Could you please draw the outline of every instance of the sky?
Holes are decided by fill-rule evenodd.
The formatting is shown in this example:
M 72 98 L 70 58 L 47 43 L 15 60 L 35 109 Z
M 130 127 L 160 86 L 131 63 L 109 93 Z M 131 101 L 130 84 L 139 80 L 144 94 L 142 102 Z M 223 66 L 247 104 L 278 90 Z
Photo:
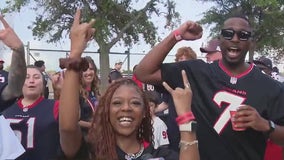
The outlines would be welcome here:
M 30 49 L 41 49 L 64 50 L 69 50 L 70 46 L 69 39 L 64 37 L 64 40 L 57 44 L 48 44 L 44 41 L 47 39 L 39 40 L 32 36 L 32 31 L 27 28 L 34 21 L 35 17 L 35 13 L 27 7 L 22 9 L 20 13 L 14 13 L 10 15 L 5 15 L 8 22 L 14 29 L 18 35 L 22 40 L 26 47 L 29 43 Z M 196 21 L 201 19 L 203 15 L 202 13 L 208 10 L 213 4 L 208 2 L 206 3 L 194 0 L 176 0 L 176 9 L 180 14 L 182 23 L 188 21 L 186 20 Z M 41 59 L 45 61 L 47 70 L 59 70 L 58 63 L 58 58 L 66 57 L 67 52 L 53 52 L 35 51 L 31 50 L 32 57 L 26 58 L 28 63 L 33 64 L 34 60 L 33 57 L 38 60 Z M 203 35 L 201 39 L 193 41 L 181 41 L 177 43 L 166 58 L 164 62 L 174 62 L 174 55 L 177 49 L 184 46 L 190 46 L 197 54 L 199 58 L 205 57 L 200 52 L 199 48 L 210 40 L 209 35 L 209 28 L 205 28 L 203 25 Z M 130 56 L 130 65 L 129 67 L 132 71 L 133 66 L 139 62 L 148 51 L 152 48 L 142 42 L 130 48 L 130 53 L 137 53 L 141 55 L 136 55 Z M 160 18 L 154 20 L 155 24 L 159 24 L 158 28 L 160 37 L 164 38 L 171 32 L 168 30 L 164 30 L 163 28 L 165 21 Z M 0 41 L 0 58 L 4 59 L 7 63 L 5 64 L 8 65 L 10 61 L 10 51 L 4 48 Z M 110 67 L 114 66 L 115 61 L 120 60 L 126 60 L 126 55 L 114 54 L 116 55 L 110 55 Z M 122 46 L 117 45 L 111 48 L 111 52 L 116 52 L 123 53 L 129 48 Z M 98 46 L 93 42 L 91 42 L 85 51 L 98 51 Z M 97 66 L 99 67 L 99 54 L 83 54 L 91 56 L 94 60 Z M 138 0 L 142 7 L 147 3 L 147 0 Z M 127 70 L 128 66 L 126 61 L 122 67 L 123 70 Z M 5 6 L 3 1 L 0 1 L 0 7 Z M 283 71 L 283 67 L 279 69 Z M 0 28 L 2 27 L 0 24 Z
M 69 50 L 70 46 L 69 40 L 65 39 L 64 41 L 59 44 L 47 44 L 44 39 L 39 41 L 32 36 L 32 31 L 27 28 L 32 22 L 35 18 L 35 13 L 27 7 L 22 9 L 20 13 L 14 13 L 10 15 L 5 15 L 8 22 L 14 29 L 25 45 L 29 45 L 31 49 L 41 49 L 64 50 Z M 193 0 L 177 0 L 176 3 L 176 9 L 180 14 L 182 23 L 188 20 L 196 21 L 202 18 L 202 12 L 206 11 L 211 6 L 210 3 L 203 3 L 199 1 Z M 50 52 L 34 51 L 30 51 L 35 59 L 41 59 L 46 61 L 46 66 L 47 70 L 59 70 L 58 65 L 58 58 L 67 56 L 65 52 L 61 53 Z M 182 41 L 177 44 L 170 53 L 171 56 L 168 56 L 165 60 L 165 62 L 174 62 L 174 56 L 173 56 L 178 48 L 184 46 L 188 46 L 192 47 L 195 52 L 200 56 L 205 56 L 201 55 L 199 49 L 202 44 L 208 42 L 208 35 L 206 32 L 206 28 L 204 28 L 205 31 L 203 36 L 201 39 L 194 41 Z M 130 53 L 134 53 L 145 54 L 151 49 L 150 46 L 142 43 L 140 43 L 130 48 Z M 7 66 L 10 61 L 10 51 L 4 48 L 4 49 L 0 42 L 0 58 L 4 59 L 7 63 L 6 64 Z M 126 55 L 110 55 L 110 67 L 113 67 L 115 61 L 119 60 L 126 60 Z M 162 30 L 166 20 L 162 21 L 157 19 L 155 23 L 160 24 L 158 29 L 164 32 L 159 34 L 163 38 L 171 32 L 167 30 Z M 144 55 L 136 55 L 130 57 L 130 69 L 142 59 Z M 111 52 L 118 52 L 123 53 L 128 49 L 117 45 L 111 49 Z M 86 49 L 86 51 L 97 51 L 98 47 L 93 41 Z M 95 62 L 99 68 L 99 60 L 98 54 L 84 54 L 87 55 L 91 55 L 95 61 Z M 35 61 L 30 56 L 30 60 L 27 58 L 28 63 L 32 64 Z M 123 63 L 123 69 L 125 70 L 128 68 L 127 63 Z M 0 1 L 0 7 L 5 6 L 3 1 Z M 139 0 L 142 4 L 148 2 L 145 0 Z

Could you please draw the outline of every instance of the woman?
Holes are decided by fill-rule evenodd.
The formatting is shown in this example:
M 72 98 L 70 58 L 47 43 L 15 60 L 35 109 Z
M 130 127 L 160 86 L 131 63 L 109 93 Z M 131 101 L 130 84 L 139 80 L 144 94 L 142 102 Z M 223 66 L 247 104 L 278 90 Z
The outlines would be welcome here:
M 26 151 L 23 155 L 16 159 L 19 160 L 39 160 L 37 159 L 45 160 L 56 159 L 59 147 L 58 116 L 58 101 L 43 98 L 44 86 L 44 82 L 43 75 L 37 67 L 33 66 L 27 66 L 27 74 L 25 82 L 22 89 L 23 95 L 17 102 L 3 112 L 3 114 L 8 121 L 9 119 L 11 127 L 21 142 Z
M 88 56 L 84 57 L 87 61 L 89 66 L 87 70 L 82 72 L 81 76 L 80 101 L 81 111 L 81 115 L 79 123 L 79 124 L 87 133 L 87 129 L 91 127 L 91 123 L 90 123 L 92 115 L 95 111 L 99 96 L 100 96 L 99 87 L 99 78 L 97 74 L 97 68 L 92 58 Z
M 93 114 L 96 108 L 100 94 L 99 89 L 99 78 L 97 73 L 98 71 L 96 66 L 92 58 L 88 56 L 84 57 L 84 58 L 87 63 L 88 63 L 86 68 L 85 70 L 81 72 L 80 79 L 80 91 L 79 89 L 80 95 L 80 118 L 79 125 L 81 126 L 85 133 L 86 133 L 88 129 L 91 125 L 90 121 L 91 121 L 92 114 Z M 52 82 L 55 95 L 55 99 L 59 99 L 61 90 L 63 85 L 65 71 L 62 71 L 55 74 L 52 79 Z M 61 63 L 63 63 L 62 61 L 61 59 Z
M 90 145 L 88 149 L 90 152 L 83 154 L 90 159 L 104 159 L 108 160 L 119 159 L 145 159 L 162 157 L 166 159 L 178 159 L 178 155 L 174 151 L 160 149 L 154 150 L 151 145 L 152 137 L 152 131 L 151 118 L 147 99 L 142 91 L 133 80 L 127 79 L 122 79 L 111 84 L 105 93 L 101 98 L 94 116 L 92 126 L 89 133 L 89 139 Z M 79 150 L 85 146 L 81 130 L 77 122 L 79 119 L 79 84 L 80 68 L 78 68 L 82 62 L 80 58 L 83 51 L 87 43 L 92 37 L 95 30 L 91 27 L 95 24 L 93 20 L 88 23 L 84 23 L 80 24 L 80 10 L 77 10 L 72 28 L 70 33 L 71 43 L 71 51 L 69 61 L 73 63 L 66 66 L 67 69 L 60 99 L 59 121 L 60 123 L 60 138 L 62 150 L 66 157 L 78 159 L 83 157 L 75 158 Z M 190 89 L 185 74 L 183 75 L 186 88 L 173 90 L 165 84 L 165 86 L 177 102 L 176 104 L 178 116 L 190 111 L 191 95 Z M 180 160 L 191 158 L 194 160 L 199 158 L 195 132 L 181 131 L 181 143 Z M 184 96 L 177 96 L 181 93 Z M 80 151 L 87 151 L 83 149 Z

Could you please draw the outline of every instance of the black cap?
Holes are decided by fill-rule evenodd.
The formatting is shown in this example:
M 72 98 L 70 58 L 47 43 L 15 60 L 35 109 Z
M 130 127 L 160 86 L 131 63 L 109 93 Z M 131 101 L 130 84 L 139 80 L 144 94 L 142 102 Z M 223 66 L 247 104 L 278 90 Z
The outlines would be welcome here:
M 43 66 L 44 65 L 44 61 L 43 60 L 39 60 L 34 62 L 34 66 L 39 67 L 39 68 Z
M 272 69 L 272 61 L 270 59 L 263 56 L 261 57 L 257 60 L 252 61 L 254 62 L 254 64 L 258 65 L 262 65 L 270 69 L 271 71 Z

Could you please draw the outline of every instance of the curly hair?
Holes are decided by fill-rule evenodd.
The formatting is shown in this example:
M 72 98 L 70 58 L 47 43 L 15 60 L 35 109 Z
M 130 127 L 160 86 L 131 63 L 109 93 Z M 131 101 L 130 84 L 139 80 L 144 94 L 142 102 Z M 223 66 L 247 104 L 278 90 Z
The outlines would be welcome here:
M 197 55 L 196 54 L 191 47 L 182 47 L 178 49 L 176 55 L 175 54 L 175 58 L 176 56 L 175 61 L 178 62 L 178 59 L 183 56 L 184 56 L 189 60 L 193 59 L 197 59 Z
M 91 146 L 91 154 L 93 158 L 96 157 L 96 159 L 116 160 L 118 157 L 116 151 L 116 144 L 115 133 L 113 128 L 110 122 L 110 106 L 111 100 L 115 91 L 121 86 L 126 85 L 130 87 L 135 87 L 136 90 L 142 97 L 145 110 L 145 117 L 143 118 L 137 133 L 137 140 L 142 143 L 142 141 L 146 141 L 152 143 L 152 135 L 153 137 L 152 128 L 150 110 L 148 105 L 148 101 L 144 93 L 137 85 L 132 79 L 127 78 L 123 78 L 116 81 L 109 86 L 104 95 L 100 98 L 98 106 L 93 118 L 92 126 L 88 134 L 88 139 Z

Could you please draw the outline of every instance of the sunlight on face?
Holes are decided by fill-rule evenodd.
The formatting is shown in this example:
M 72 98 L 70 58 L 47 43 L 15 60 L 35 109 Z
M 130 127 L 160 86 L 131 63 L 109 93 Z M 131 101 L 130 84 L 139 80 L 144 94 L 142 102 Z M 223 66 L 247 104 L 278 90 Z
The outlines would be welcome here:
M 27 68 L 27 73 L 24 85 L 22 90 L 23 92 L 24 97 L 28 96 L 37 97 L 41 96 L 43 92 L 43 79 L 42 75 L 38 69 L 34 68 Z

